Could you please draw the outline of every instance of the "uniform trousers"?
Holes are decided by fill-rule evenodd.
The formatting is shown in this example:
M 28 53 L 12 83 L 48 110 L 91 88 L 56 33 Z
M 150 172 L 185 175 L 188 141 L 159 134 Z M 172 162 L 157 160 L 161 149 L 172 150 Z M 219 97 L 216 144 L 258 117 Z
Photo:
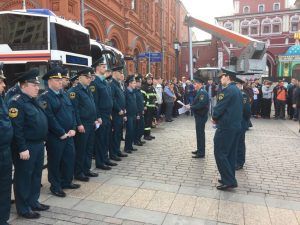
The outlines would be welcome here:
M 120 154 L 121 152 L 120 150 L 121 140 L 123 133 L 123 116 L 118 115 L 117 113 L 113 113 L 112 120 L 112 130 L 111 137 L 110 142 L 111 140 L 110 149 L 110 156 L 116 156 Z
M 34 142 L 27 141 L 27 146 L 29 151 L 30 157 L 28 160 L 21 160 L 19 154 L 17 153 L 14 154 L 14 163 L 15 167 L 14 176 L 14 187 L 16 207 L 18 213 L 22 215 L 31 211 L 31 207 L 39 207 L 40 202 L 39 204 L 38 200 L 40 196 L 41 181 L 42 175 L 42 171 L 44 159 L 44 141 Z
M 11 201 L 11 194 L 12 174 L 12 157 L 11 150 L 9 145 L 5 146 L 1 146 L 0 149 L 0 225 L 5 224 L 7 220 L 8 220 L 10 215 Z
M 236 159 L 238 140 L 240 129 L 228 129 L 218 128 L 215 133 L 214 140 L 214 153 L 216 162 L 223 184 L 228 185 L 237 185 L 237 182 L 235 176 L 235 169 Z
M 135 129 L 136 117 L 134 116 L 127 116 L 126 127 L 125 145 L 124 149 L 126 150 L 130 150 L 133 149 L 133 143 L 135 135 Z
M 137 120 L 136 121 L 135 137 L 134 140 L 135 143 L 140 141 L 144 133 L 144 128 L 145 126 L 144 121 L 144 117 L 143 115 L 139 117 L 141 118 Z
M 54 191 L 61 191 L 62 188 L 66 187 L 72 183 L 74 172 L 75 150 L 73 138 L 69 138 L 62 140 L 50 133 L 48 136 L 47 145 L 48 167 L 48 180 L 51 185 L 51 189 Z
M 85 129 L 85 133 L 81 133 L 77 132 L 75 138 L 74 137 L 75 147 L 75 173 L 74 171 L 75 176 L 81 176 L 87 173 L 88 173 L 91 168 L 93 150 L 94 146 L 95 128 L 94 123 L 92 122 L 83 122 L 83 125 Z
M 197 141 L 197 155 L 204 156 L 205 156 L 205 125 L 208 119 L 208 117 L 207 115 L 203 116 L 200 116 L 195 114 L 196 133 Z
M 95 147 L 94 145 L 95 151 L 95 157 L 96 167 L 98 167 L 103 165 L 107 162 L 109 161 L 108 154 L 109 150 L 109 146 L 111 133 L 111 122 L 108 115 L 104 117 L 102 117 L 102 123 L 98 129 L 96 130 L 95 137 Z

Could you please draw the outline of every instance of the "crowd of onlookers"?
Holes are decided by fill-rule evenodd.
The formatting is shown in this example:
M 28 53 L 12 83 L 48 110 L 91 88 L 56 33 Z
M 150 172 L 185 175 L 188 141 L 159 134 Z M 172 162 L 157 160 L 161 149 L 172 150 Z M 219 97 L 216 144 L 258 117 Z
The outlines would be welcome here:
M 244 80 L 243 88 L 250 98 L 252 115 L 255 118 L 259 118 L 268 119 L 272 118 L 285 120 L 287 118 L 295 121 L 299 121 L 300 103 L 300 82 L 296 79 L 292 78 L 290 83 L 280 79 L 278 82 L 274 82 L 267 80 L 262 80 L 257 78 L 255 79 Z M 178 117 L 178 108 L 183 107 L 176 101 L 179 100 L 187 104 L 191 104 L 193 101 L 196 94 L 192 81 L 188 80 L 184 76 L 179 82 L 176 77 L 170 81 L 166 81 L 160 78 L 154 79 L 153 84 L 157 93 L 158 107 L 156 120 L 159 120 L 164 113 L 167 122 L 171 122 L 173 117 Z M 216 105 L 218 92 L 222 88 L 216 83 L 214 83 L 212 79 L 209 79 L 205 85 L 205 88 L 208 93 L 210 100 L 210 115 L 212 112 L 212 108 Z M 273 108 L 274 114 L 270 115 Z M 191 113 L 192 116 L 192 112 L 187 112 L 187 114 Z

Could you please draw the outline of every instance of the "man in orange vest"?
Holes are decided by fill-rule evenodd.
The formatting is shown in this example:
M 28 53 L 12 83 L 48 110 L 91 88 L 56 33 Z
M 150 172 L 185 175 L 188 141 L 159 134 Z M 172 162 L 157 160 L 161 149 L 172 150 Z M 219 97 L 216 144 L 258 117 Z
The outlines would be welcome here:
M 287 90 L 284 86 L 284 82 L 280 80 L 278 85 L 274 90 L 274 95 L 277 97 L 275 98 L 276 104 L 276 115 L 275 119 L 278 119 L 278 115 L 279 117 L 279 118 L 284 120 L 285 118 L 285 108 L 287 97 Z

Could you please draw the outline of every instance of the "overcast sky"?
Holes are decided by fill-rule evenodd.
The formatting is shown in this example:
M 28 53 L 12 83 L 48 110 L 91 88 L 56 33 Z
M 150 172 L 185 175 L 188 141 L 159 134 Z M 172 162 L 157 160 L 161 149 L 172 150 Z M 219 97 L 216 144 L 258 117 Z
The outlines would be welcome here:
M 214 17 L 230 15 L 233 14 L 233 0 L 181 0 L 190 14 L 192 16 L 206 21 L 211 23 L 215 23 Z M 199 31 L 198 29 L 194 29 L 195 32 L 197 36 L 198 40 L 202 40 L 210 38 L 210 35 L 204 32 Z M 290 4 L 295 2 L 295 0 L 289 0 Z

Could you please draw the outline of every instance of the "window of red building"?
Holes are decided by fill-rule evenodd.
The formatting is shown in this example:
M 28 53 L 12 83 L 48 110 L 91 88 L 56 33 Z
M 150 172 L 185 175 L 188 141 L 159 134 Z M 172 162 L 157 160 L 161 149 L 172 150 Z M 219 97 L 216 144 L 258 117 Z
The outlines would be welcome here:
M 241 33 L 244 35 L 249 35 L 249 21 L 247 20 L 245 20 L 241 22 Z
M 279 17 L 275 18 L 272 20 L 272 33 L 281 33 L 282 22 L 281 18 L 277 18 Z
M 273 10 L 275 11 L 279 11 L 280 9 L 280 3 L 274 3 L 273 6 Z
M 271 32 L 271 19 L 267 18 L 263 20 L 262 21 L 262 34 L 270 34 Z
M 228 21 L 224 23 L 224 27 L 229 30 L 233 30 L 233 23 L 229 21 Z
M 244 14 L 249 13 L 250 13 L 250 7 L 248 6 L 244 6 L 243 9 L 243 13 L 246 13 Z
M 290 31 L 293 32 L 297 32 L 299 29 L 299 23 L 300 17 L 297 15 L 295 15 L 291 17 L 290 22 Z
M 259 28 L 260 24 L 259 20 L 255 19 L 253 19 L 250 23 L 250 35 L 259 35 Z
M 258 7 L 258 12 L 261 13 L 265 11 L 265 5 L 263 4 L 259 4 Z

